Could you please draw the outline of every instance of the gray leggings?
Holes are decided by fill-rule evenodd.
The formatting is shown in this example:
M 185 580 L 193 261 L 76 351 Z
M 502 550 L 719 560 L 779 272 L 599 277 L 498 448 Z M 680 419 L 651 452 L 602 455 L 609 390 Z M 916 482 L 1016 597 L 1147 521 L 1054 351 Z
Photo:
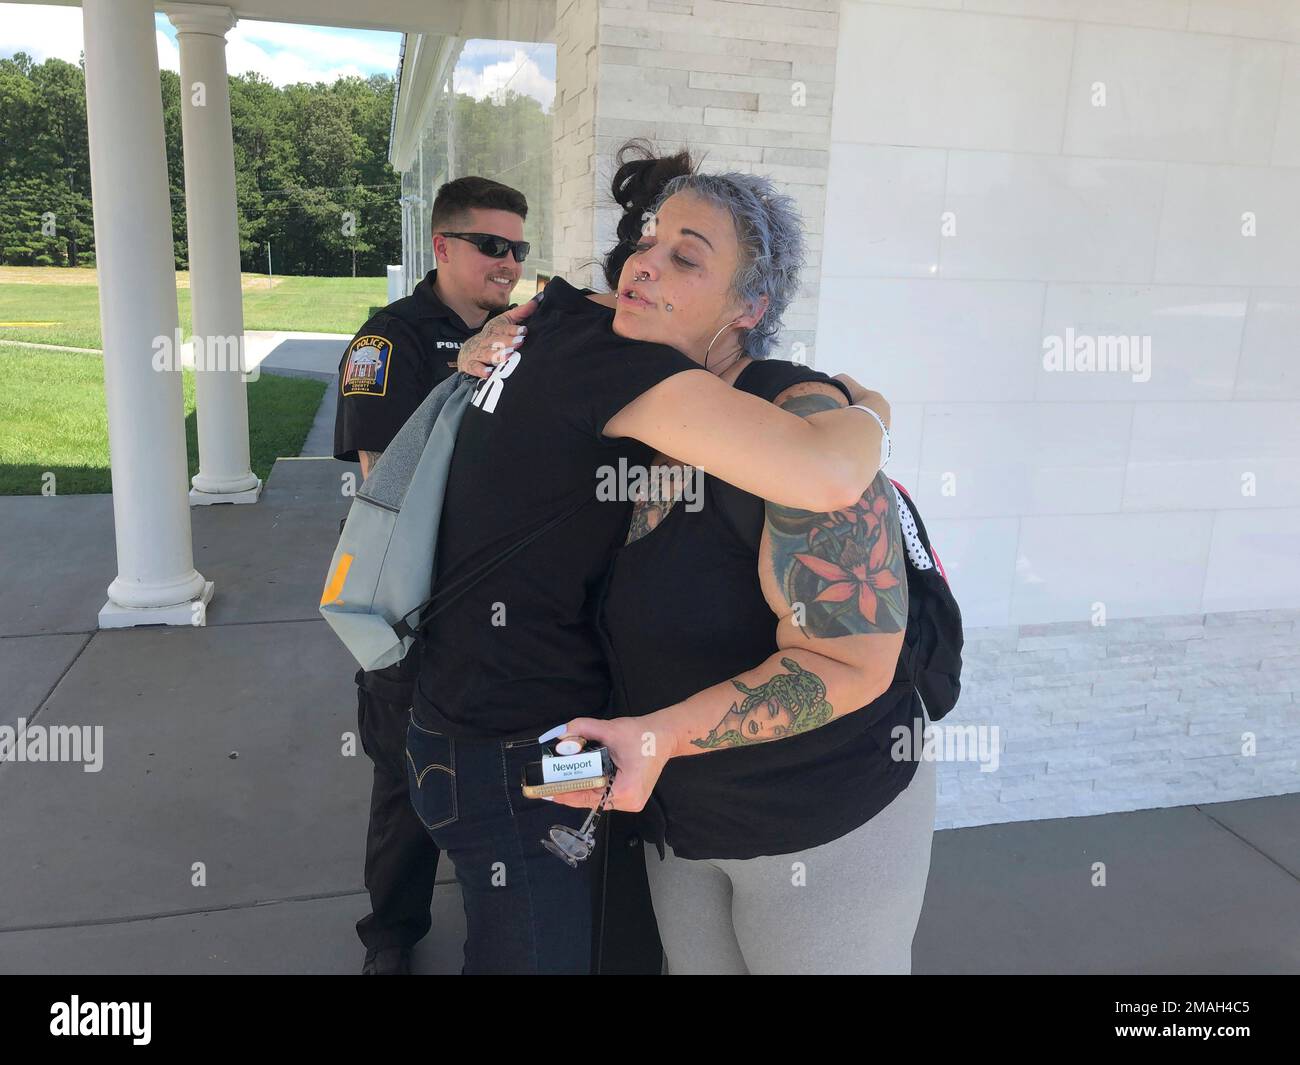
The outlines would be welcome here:
M 669 971 L 674 974 L 850 974 L 867 973 L 908 974 L 911 970 L 911 946 L 920 913 L 929 870 L 936 798 L 936 763 L 922 760 L 907 788 L 866 824 L 825 845 L 790 854 L 749 859 L 686 860 L 668 851 L 662 862 L 653 846 L 646 853 L 650 886 Z

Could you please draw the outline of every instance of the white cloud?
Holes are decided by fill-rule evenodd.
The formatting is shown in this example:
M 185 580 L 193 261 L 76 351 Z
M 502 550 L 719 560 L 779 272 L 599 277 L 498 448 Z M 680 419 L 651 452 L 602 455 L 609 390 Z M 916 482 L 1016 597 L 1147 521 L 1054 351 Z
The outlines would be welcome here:
M 395 73 L 400 45 L 400 33 L 382 34 L 358 31 L 344 34 L 314 27 L 247 20 L 242 20 L 227 39 L 239 38 L 259 46 L 265 54 L 274 53 L 278 59 L 287 52 L 298 58 L 311 63 L 314 69 Z M 312 80 L 332 80 L 332 76 L 319 72 Z
M 226 59 L 229 72 L 233 74 L 258 73 L 279 86 L 300 82 L 332 82 L 339 76 L 365 76 L 365 72 L 354 62 L 327 62 L 318 56 L 285 48 L 272 54 L 254 39 L 242 32 L 242 23 L 227 35 Z
M 510 43 L 494 39 L 476 38 L 464 42 L 460 54 L 461 60 L 488 57 L 500 57 L 508 47 L 513 47 Z
M 74 64 L 79 62 L 83 39 L 82 14 L 79 7 L 61 7 L 8 3 L 1 3 L 0 11 L 0 56 L 10 56 L 19 51 L 27 53 L 39 63 L 50 57 L 59 58 Z
M 555 81 L 544 74 L 530 54 L 521 48 L 516 48 L 511 59 L 488 64 L 479 72 L 458 67 L 454 76 L 454 90 L 482 99 L 507 87 L 514 92 L 531 96 L 548 109 L 553 105 L 555 91 Z
M 179 52 L 176 44 L 161 30 L 156 30 L 156 42 L 158 54 L 159 69 L 179 72 Z

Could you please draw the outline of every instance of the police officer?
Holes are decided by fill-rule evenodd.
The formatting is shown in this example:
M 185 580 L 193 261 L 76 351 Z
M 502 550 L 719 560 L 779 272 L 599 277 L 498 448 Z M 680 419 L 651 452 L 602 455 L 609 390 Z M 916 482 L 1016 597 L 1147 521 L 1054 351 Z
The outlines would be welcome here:
M 455 372 L 460 345 L 480 330 L 489 318 L 507 309 L 530 245 L 522 240 L 528 201 L 518 190 L 481 177 L 462 177 L 440 187 L 431 214 L 432 242 L 437 263 L 410 295 L 385 307 L 369 319 L 347 347 L 340 363 L 334 458 L 360 462 L 363 480 L 405 421 L 437 384 Z M 356 924 L 366 951 L 363 974 L 408 974 L 411 949 L 431 928 L 430 908 L 439 853 L 410 804 L 405 766 L 406 734 L 419 656 L 409 654 L 404 662 L 382 670 L 357 673 L 359 732 L 363 748 L 374 765 L 364 879 L 372 911 Z

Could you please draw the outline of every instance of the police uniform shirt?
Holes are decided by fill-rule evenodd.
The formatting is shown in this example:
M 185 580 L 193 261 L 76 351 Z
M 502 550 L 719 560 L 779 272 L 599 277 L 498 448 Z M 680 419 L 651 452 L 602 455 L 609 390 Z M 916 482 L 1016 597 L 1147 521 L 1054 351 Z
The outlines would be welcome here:
M 338 404 L 334 440 L 334 458 L 356 462 L 360 451 L 383 452 L 397 432 L 434 387 L 454 372 L 459 350 L 464 341 L 480 330 L 469 326 L 437 296 L 434 286 L 437 270 L 430 271 L 410 295 L 379 310 L 365 324 L 346 348 L 340 363 Z

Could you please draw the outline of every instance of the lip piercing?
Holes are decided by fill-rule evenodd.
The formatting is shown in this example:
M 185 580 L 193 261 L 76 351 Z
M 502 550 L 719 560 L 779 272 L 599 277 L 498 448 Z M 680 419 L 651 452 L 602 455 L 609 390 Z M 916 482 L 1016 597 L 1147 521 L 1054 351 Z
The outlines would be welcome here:
M 635 281 L 643 281 L 648 280 L 650 275 L 646 272 L 641 272 L 633 276 Z M 669 312 L 673 311 L 673 307 L 670 303 L 665 305 L 665 310 Z

